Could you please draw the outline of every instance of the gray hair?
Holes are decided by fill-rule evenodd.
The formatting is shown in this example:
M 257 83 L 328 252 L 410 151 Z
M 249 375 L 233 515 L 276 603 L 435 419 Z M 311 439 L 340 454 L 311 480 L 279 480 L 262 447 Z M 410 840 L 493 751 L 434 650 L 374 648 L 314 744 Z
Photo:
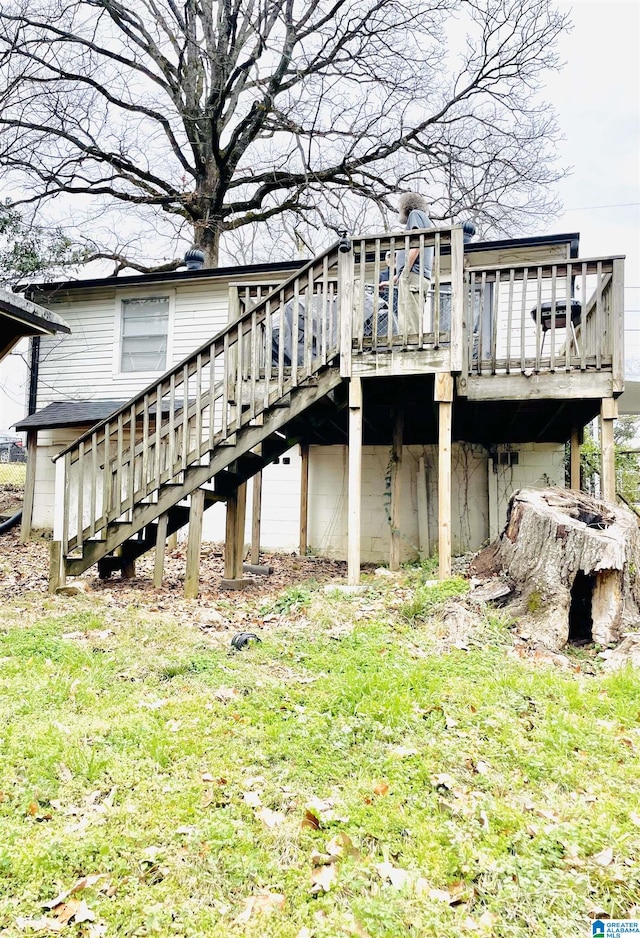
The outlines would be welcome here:
M 405 224 L 411 211 L 416 210 L 427 212 L 429 206 L 425 198 L 418 193 L 411 192 L 401 194 L 398 203 L 398 208 L 399 220 L 401 224 Z

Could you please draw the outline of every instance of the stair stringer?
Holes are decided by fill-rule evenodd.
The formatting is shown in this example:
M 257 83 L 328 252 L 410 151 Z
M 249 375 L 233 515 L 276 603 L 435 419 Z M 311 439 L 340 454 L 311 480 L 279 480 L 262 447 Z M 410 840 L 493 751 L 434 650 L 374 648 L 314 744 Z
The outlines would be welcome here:
M 219 444 L 212 450 L 209 465 L 192 465 L 186 469 L 182 483 L 166 483 L 159 488 L 157 501 L 141 502 L 134 506 L 131 520 L 111 522 L 107 528 L 106 539 L 86 540 L 83 544 L 82 557 L 65 557 L 64 562 L 65 574 L 79 575 L 119 547 L 197 489 L 206 484 L 240 458 L 258 446 L 340 385 L 343 379 L 338 368 L 332 368 L 314 376 L 314 384 L 309 386 L 301 385 L 291 390 L 289 407 L 285 408 L 273 406 L 265 415 L 261 426 L 246 425 L 235 432 L 235 441 L 233 445 Z

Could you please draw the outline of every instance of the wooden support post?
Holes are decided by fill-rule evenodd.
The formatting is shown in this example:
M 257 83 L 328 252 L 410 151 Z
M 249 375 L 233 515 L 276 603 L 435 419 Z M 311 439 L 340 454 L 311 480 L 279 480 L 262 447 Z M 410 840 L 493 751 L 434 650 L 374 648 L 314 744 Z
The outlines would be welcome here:
M 157 525 L 157 534 L 155 552 L 153 584 L 156 589 L 160 589 L 162 586 L 164 567 L 165 547 L 167 539 L 168 517 L 168 512 L 160 515 Z
M 611 331 L 612 353 L 612 367 L 613 389 L 614 393 L 618 393 L 624 390 L 624 262 L 624 258 L 617 258 L 613 260 L 611 300 L 611 314 L 612 326 Z
M 461 371 L 463 359 L 463 336 L 462 327 L 464 312 L 464 257 L 463 234 L 462 229 L 458 227 L 451 230 L 451 284 L 452 288 L 451 307 L 451 353 L 450 366 L 452 371 Z M 466 327 L 472 329 L 472 325 L 468 323 Z
M 234 565 L 234 579 L 242 579 L 244 552 L 244 541 L 246 516 L 247 486 L 245 482 L 238 486 L 237 492 L 236 529 Z
M 308 497 L 309 475 L 309 445 L 305 443 L 300 445 L 301 457 L 301 479 L 300 502 L 300 542 L 299 551 L 301 556 L 306 555 L 308 548 Z
M 69 483 L 67 471 L 67 460 L 64 456 L 56 460 L 55 467 L 54 519 L 53 530 L 53 539 L 50 549 L 50 559 L 49 592 L 55 592 L 58 587 L 64 586 L 66 582 L 65 553 L 67 541 L 68 529 L 67 504 Z
M 601 497 L 607 502 L 615 502 L 616 497 L 614 430 L 614 421 L 618 414 L 617 401 L 612 398 L 604 398 L 601 403 L 600 424 L 601 446 Z
M 35 487 L 37 440 L 38 430 L 29 430 L 27 433 L 27 457 L 25 483 L 21 525 L 21 543 L 24 544 L 28 541 L 31 534 L 32 526 Z
M 581 430 L 576 426 L 572 428 L 570 443 L 570 489 L 580 491 L 581 487 L 580 458 L 580 442 Z
M 50 563 L 48 589 L 48 593 L 55 593 L 58 587 L 65 585 L 66 578 L 64 572 L 62 548 L 62 543 L 58 540 L 52 540 L 50 543 Z
M 226 504 L 226 519 L 225 540 L 224 563 L 224 578 L 232 581 L 235 577 L 236 543 L 237 535 L 237 501 L 236 492 L 234 492 L 227 497 Z
M 259 565 L 260 551 L 261 521 L 262 489 L 262 470 L 254 475 L 253 480 L 252 515 L 251 563 L 254 565 Z
M 425 457 L 421 456 L 419 459 L 416 482 L 417 486 L 417 503 L 420 558 L 423 560 L 430 556 L 430 550 L 429 527 L 428 512 L 427 471 Z
M 172 552 L 176 550 L 178 546 L 178 532 L 176 531 L 167 538 L 166 547 L 167 551 Z
M 362 382 L 360 378 L 354 377 L 350 379 L 349 390 L 349 434 L 348 457 L 348 585 L 358 585 L 360 578 L 361 495 L 362 439 Z
M 199 591 L 199 571 L 202 536 L 202 528 L 205 496 L 203 489 L 196 489 L 191 495 L 191 503 L 189 517 L 189 527 L 187 549 L 185 583 L 184 593 L 186 598 L 197 598 Z
M 404 410 L 399 406 L 395 416 L 391 457 L 391 490 L 390 523 L 391 528 L 390 543 L 390 570 L 395 571 L 399 570 L 400 566 L 401 541 L 400 526 L 401 488 L 402 452 L 404 425 Z
M 354 283 L 354 257 L 353 250 L 350 244 L 347 251 L 338 251 L 338 285 L 337 289 L 340 345 L 340 372 L 342 377 L 350 377 L 352 360 L 352 330 Z
M 452 551 L 451 522 L 452 452 L 451 448 L 452 438 L 452 422 L 453 376 L 449 374 L 437 374 L 435 378 L 435 399 L 438 403 L 439 417 L 438 478 L 439 564 L 439 578 L 443 580 L 451 577 L 451 555 Z

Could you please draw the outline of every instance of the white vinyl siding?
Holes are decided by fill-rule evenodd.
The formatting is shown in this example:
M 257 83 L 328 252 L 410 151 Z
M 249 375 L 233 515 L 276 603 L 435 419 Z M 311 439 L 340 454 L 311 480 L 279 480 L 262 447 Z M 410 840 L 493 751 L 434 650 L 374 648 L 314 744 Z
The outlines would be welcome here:
M 169 322 L 169 296 L 156 296 L 121 300 L 121 327 L 120 372 L 162 372 L 166 371 Z

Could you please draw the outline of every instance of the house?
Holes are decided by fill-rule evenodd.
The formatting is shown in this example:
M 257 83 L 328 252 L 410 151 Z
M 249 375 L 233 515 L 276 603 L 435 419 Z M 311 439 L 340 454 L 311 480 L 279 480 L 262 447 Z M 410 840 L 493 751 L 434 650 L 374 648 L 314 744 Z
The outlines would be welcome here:
M 189 522 L 186 592 L 197 593 L 197 562 L 205 507 L 225 504 L 226 578 L 242 579 L 242 548 L 247 532 L 255 532 L 271 508 L 255 483 L 251 518 L 246 518 L 246 483 L 300 445 L 300 541 L 302 548 L 348 558 L 350 581 L 357 581 L 361 560 L 387 561 L 395 567 L 405 556 L 439 551 L 442 576 L 448 573 L 452 551 L 476 548 L 502 526 L 510 492 L 523 485 L 564 484 L 564 446 L 570 440 L 572 487 L 579 487 L 579 446 L 582 427 L 600 414 L 602 427 L 604 495 L 614 497 L 613 422 L 623 383 L 623 258 L 579 258 L 577 234 L 463 244 L 461 228 L 443 228 L 342 240 L 310 261 L 66 283 L 37 289 L 32 296 L 71 323 L 71 338 L 42 341 L 36 412 L 20 423 L 36 461 L 31 525 L 54 528 L 52 584 L 97 564 L 105 575 L 115 568 L 130 572 L 136 556 L 156 545 L 156 581 L 162 577 L 162 549 L 167 535 Z M 388 314 L 376 289 L 385 253 L 414 248 L 435 250 L 431 285 L 419 299 L 426 312 L 416 331 L 400 303 L 396 317 Z

